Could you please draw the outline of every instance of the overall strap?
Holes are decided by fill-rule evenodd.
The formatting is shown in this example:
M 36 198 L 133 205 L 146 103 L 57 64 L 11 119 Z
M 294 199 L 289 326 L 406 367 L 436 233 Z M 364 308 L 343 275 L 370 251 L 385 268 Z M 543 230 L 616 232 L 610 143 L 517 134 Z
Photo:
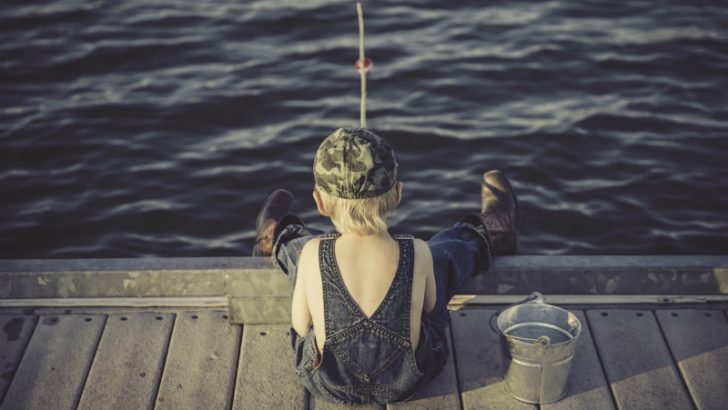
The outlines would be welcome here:
M 381 325 L 398 334 L 409 341 L 410 335 L 410 323 L 412 292 L 412 286 L 414 270 L 414 243 L 411 236 L 397 235 L 395 238 L 399 244 L 400 254 L 397 271 L 390 287 L 385 297 L 375 312 L 371 315 L 370 320 Z
M 319 266 L 322 282 L 325 329 L 327 338 L 336 333 L 352 325 L 362 319 L 363 317 L 358 307 L 350 297 L 341 277 L 335 257 L 334 246 L 336 238 L 324 238 L 320 240 L 319 251 Z

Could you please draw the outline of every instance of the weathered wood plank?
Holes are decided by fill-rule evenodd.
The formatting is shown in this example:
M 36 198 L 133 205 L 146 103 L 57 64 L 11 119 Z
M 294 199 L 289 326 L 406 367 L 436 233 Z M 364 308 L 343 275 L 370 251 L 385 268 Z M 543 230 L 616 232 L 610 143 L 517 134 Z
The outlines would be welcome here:
M 105 316 L 81 315 L 68 315 L 64 316 L 41 316 L 6 395 L 2 409 L 75 409 L 95 353 L 105 320 Z
M 667 341 L 689 390 L 693 400 L 699 409 L 725 409 L 728 405 L 728 321 L 720 311 L 698 310 L 664 310 L 656 312 Z
M 506 409 L 534 409 L 535 406 L 520 402 L 513 398 L 506 392 L 503 378 L 504 372 L 500 344 L 498 335 L 490 329 L 488 323 L 490 316 L 496 311 L 492 309 L 475 309 L 456 312 L 450 312 L 454 350 L 456 360 L 455 364 L 460 385 L 463 409 L 485 409 L 489 408 Z
M 231 406 L 235 380 L 236 365 L 240 347 L 242 327 L 228 324 L 227 313 L 220 311 L 185 311 L 177 314 L 161 382 L 157 396 L 156 409 L 180 409 L 185 408 L 208 409 L 227 409 Z
M 2 404 L 5 394 L 13 378 L 38 320 L 37 316 L 25 315 L 12 315 L 0 314 L 0 327 L 3 331 L 0 335 L 0 404 Z
M 652 311 L 636 310 L 589 310 L 587 315 L 600 357 L 618 407 L 629 409 L 686 409 L 692 407 L 692 403 L 681 381 Z
M 233 408 L 238 409 L 302 409 L 306 407 L 305 390 L 297 379 L 293 365 L 293 355 L 290 345 L 289 325 L 248 325 L 243 328 L 242 348 L 239 361 Z
M 460 409 L 460 398 L 458 389 L 457 378 L 454 361 L 452 338 L 450 336 L 448 331 L 449 358 L 442 373 L 424 386 L 409 400 L 405 402 L 388 405 L 388 409 L 404 410 L 408 409 L 412 410 L 427 409 L 437 410 L 442 409 Z
M 153 407 L 164 363 L 175 315 L 148 312 L 150 313 L 117 314 L 109 315 L 79 404 L 79 409 L 115 409 L 122 408 L 149 409 Z
M 582 332 L 578 340 L 569 378 L 567 395 L 558 402 L 541 406 L 545 410 L 576 410 L 587 409 L 594 410 L 615 408 L 608 385 L 597 354 L 587 320 L 583 312 L 572 310 L 582 323 Z
M 367 405 L 353 405 L 335 404 L 319 399 L 317 399 L 310 395 L 310 401 L 309 410 L 381 410 L 385 409 L 385 406 L 377 405 L 373 404 Z

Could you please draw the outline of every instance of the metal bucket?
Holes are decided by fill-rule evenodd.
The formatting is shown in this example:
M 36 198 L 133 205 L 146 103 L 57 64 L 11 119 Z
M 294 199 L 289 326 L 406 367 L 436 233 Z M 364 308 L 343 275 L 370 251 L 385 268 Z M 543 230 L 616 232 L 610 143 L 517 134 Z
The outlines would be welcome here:
M 500 335 L 504 362 L 506 389 L 510 395 L 519 400 L 528 403 L 546 404 L 556 402 L 567 394 L 567 384 L 578 337 L 581 332 L 581 323 L 575 315 L 564 309 L 544 303 L 542 295 L 535 291 L 531 296 L 519 304 L 513 305 L 496 314 L 497 331 Z

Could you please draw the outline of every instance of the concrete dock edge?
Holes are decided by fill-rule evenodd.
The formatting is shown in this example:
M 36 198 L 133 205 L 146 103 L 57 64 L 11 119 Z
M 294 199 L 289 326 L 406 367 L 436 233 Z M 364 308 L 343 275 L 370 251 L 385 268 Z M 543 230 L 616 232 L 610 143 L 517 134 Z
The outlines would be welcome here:
M 205 300 L 214 297 L 227 297 L 232 318 L 239 323 L 263 323 L 289 321 L 290 291 L 287 277 L 275 268 L 268 258 L 235 257 L 203 258 L 76 259 L 49 260 L 0 260 L 0 306 L 11 300 L 73 299 L 77 300 L 106 298 L 127 299 L 139 298 L 174 299 L 184 298 Z M 474 277 L 459 293 L 473 295 L 518 295 L 538 291 L 545 294 L 568 295 L 728 295 L 728 256 L 540 256 L 521 255 L 495 258 L 490 269 Z

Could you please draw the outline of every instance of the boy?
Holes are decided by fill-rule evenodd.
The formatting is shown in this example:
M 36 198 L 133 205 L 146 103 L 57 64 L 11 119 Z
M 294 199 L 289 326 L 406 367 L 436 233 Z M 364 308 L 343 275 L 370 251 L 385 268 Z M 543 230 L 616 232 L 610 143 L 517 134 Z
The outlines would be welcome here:
M 467 215 L 462 221 L 438 233 L 428 243 L 410 236 L 389 236 L 386 221 L 401 200 L 403 184 L 397 180 L 397 163 L 392 149 L 386 140 L 365 129 L 339 129 L 326 138 L 317 151 L 314 163 L 315 187 L 313 197 L 320 214 L 330 218 L 338 233 L 327 234 L 305 227 L 302 221 L 291 214 L 295 200 L 289 191 L 279 190 L 272 193 L 256 219 L 258 234 L 253 255 L 272 255 L 275 262 L 289 277 L 293 291 L 291 335 L 297 376 L 312 394 L 325 400 L 346 404 L 383 403 L 405 400 L 426 382 L 441 372 L 448 355 L 445 332 L 448 325 L 447 302 L 468 278 L 488 268 L 491 254 L 514 254 L 517 246 L 516 228 L 517 201 L 509 182 L 498 170 L 483 175 L 481 214 Z

